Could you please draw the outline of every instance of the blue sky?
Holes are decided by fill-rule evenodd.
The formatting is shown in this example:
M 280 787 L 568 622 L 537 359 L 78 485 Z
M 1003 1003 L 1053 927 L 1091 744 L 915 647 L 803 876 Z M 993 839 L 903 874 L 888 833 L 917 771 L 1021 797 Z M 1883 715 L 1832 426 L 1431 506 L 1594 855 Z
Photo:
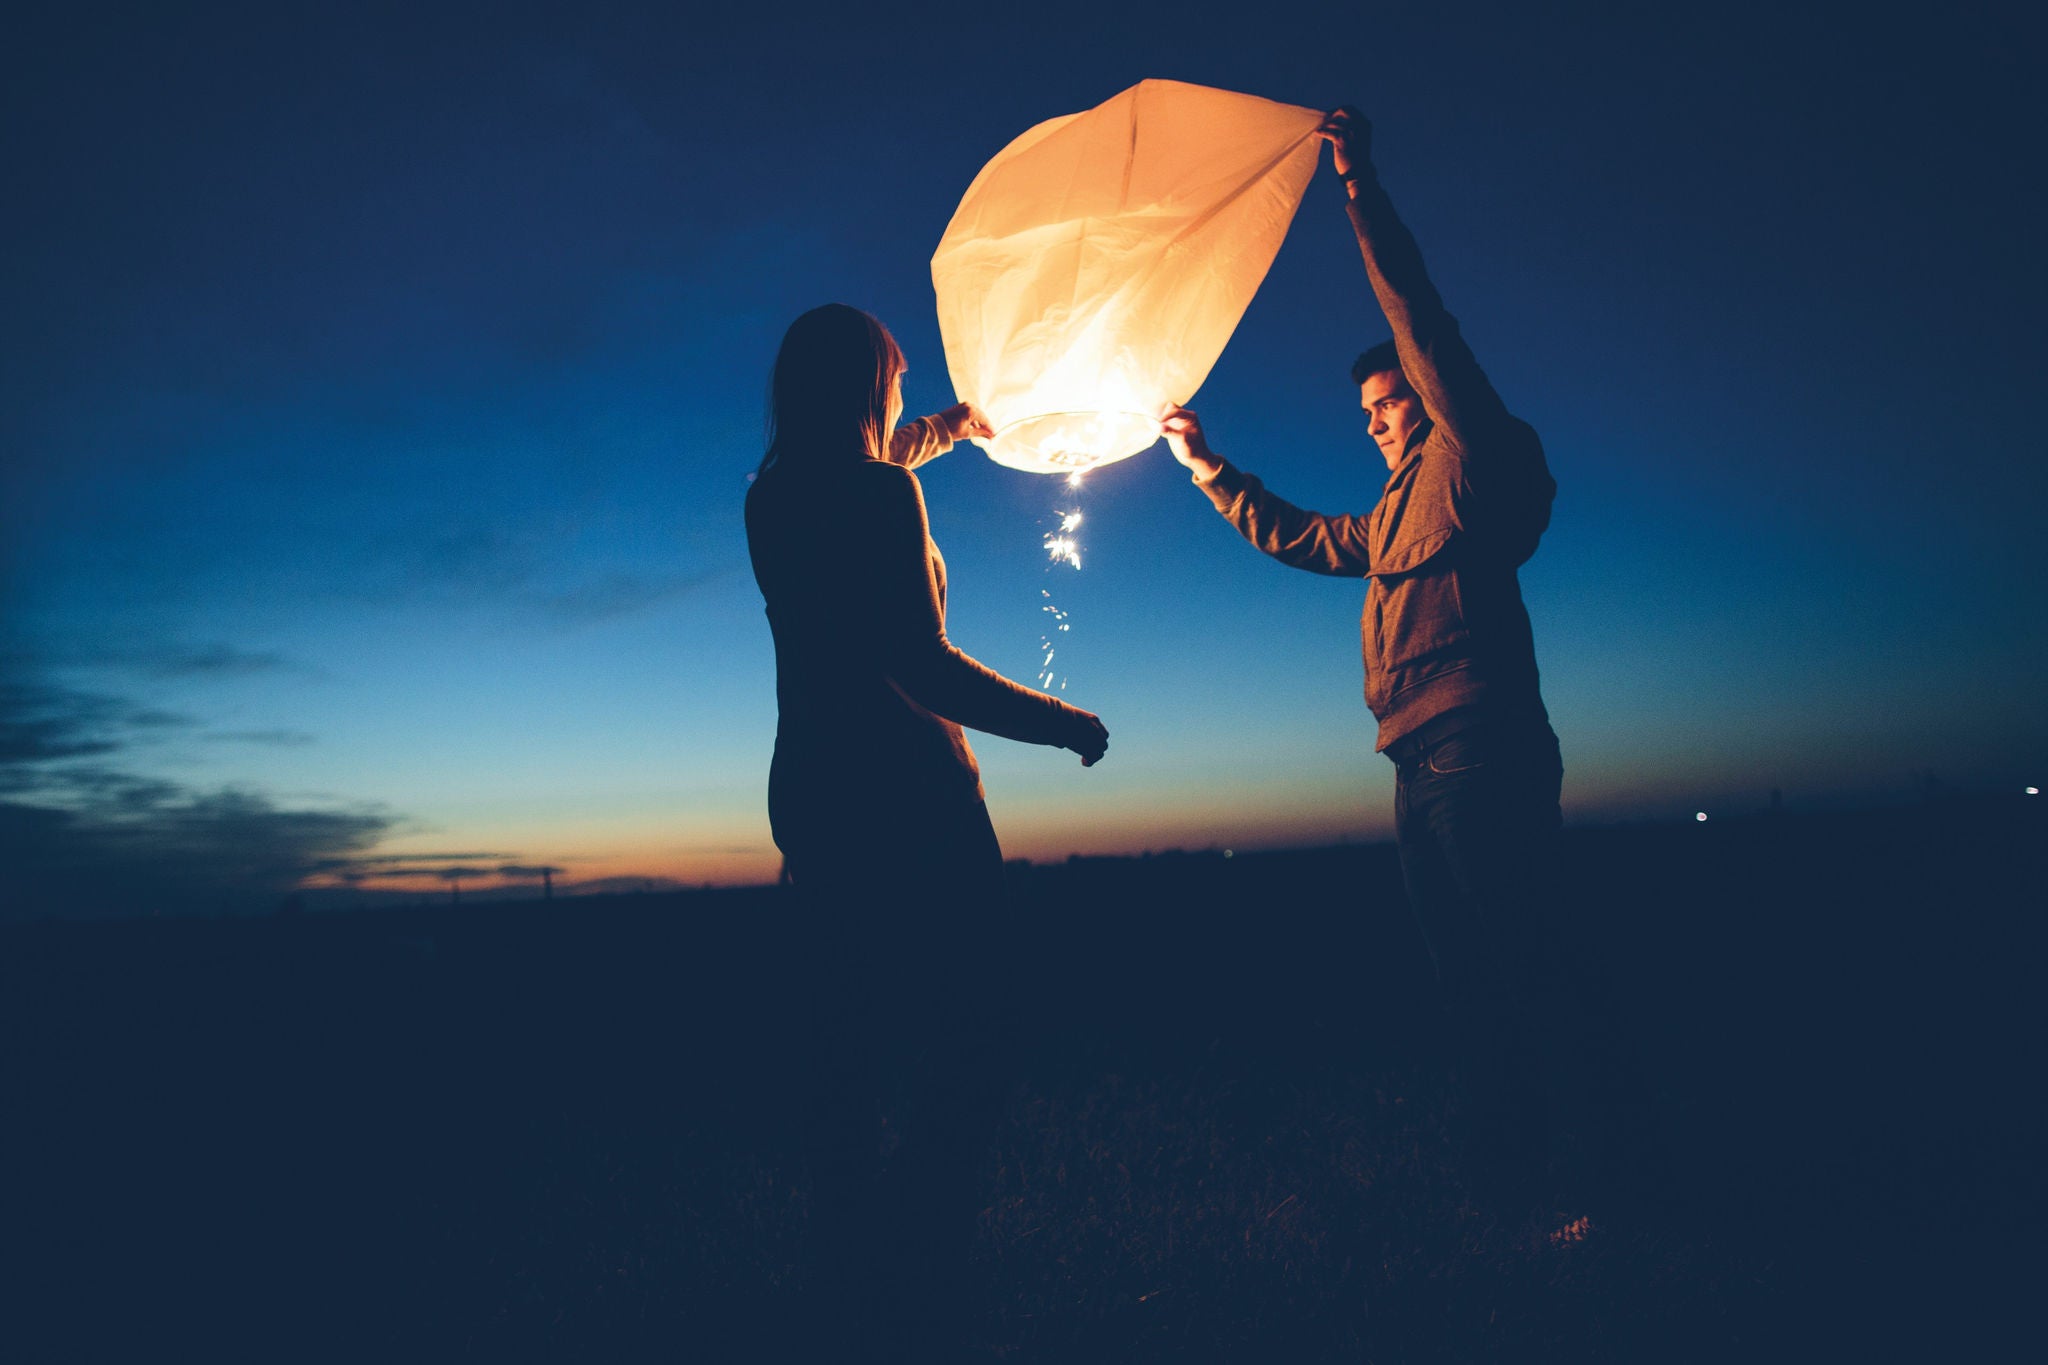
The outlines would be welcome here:
M 2015 16 L 1960 6 L 1907 36 L 1847 6 L 1725 7 L 1689 15 L 1475 6 L 1381 19 L 1245 12 L 1232 30 L 1138 7 L 989 15 L 908 7 L 819 27 L 769 15 L 711 28 L 656 7 L 201 7 L 41 17 L 9 59 L 7 145 L 20 190 L 9 230 L 0 519 L 0 840 L 37 906 L 221 905 L 347 871 L 376 886 L 433 886 L 432 869 L 559 866 L 563 883 L 749 881 L 774 875 L 763 793 L 774 720 L 771 646 L 745 556 L 738 508 L 759 449 L 765 369 L 790 318 L 830 298 L 874 310 L 904 343 L 914 411 L 953 402 L 933 315 L 928 259 L 967 181 L 1014 134 L 1157 75 L 1369 114 L 1383 177 L 1497 387 L 1543 436 L 1560 489 L 1553 526 L 1523 577 L 1577 821 L 1758 809 L 1775 785 L 1792 807 L 1907 798 L 1925 773 L 1958 790 L 2012 790 L 2048 771 L 2048 650 L 2035 541 L 2042 502 L 2040 189 Z M 1086 568 L 1048 565 L 1039 542 L 1064 490 L 962 448 L 923 475 L 952 576 L 952 637 L 991 667 L 1031 678 L 1045 601 L 1069 611 L 1064 695 L 1104 716 L 1113 744 L 1103 765 L 988 738 L 979 744 L 992 811 L 1012 856 L 1384 838 L 1393 785 L 1360 699 L 1356 585 L 1283 570 L 1240 543 L 1160 449 L 1098 472 L 1084 489 Z M 1260 295 L 1197 400 L 1218 449 L 1308 507 L 1365 510 L 1383 477 L 1345 374 L 1352 353 L 1383 336 L 1332 178 L 1320 173 Z

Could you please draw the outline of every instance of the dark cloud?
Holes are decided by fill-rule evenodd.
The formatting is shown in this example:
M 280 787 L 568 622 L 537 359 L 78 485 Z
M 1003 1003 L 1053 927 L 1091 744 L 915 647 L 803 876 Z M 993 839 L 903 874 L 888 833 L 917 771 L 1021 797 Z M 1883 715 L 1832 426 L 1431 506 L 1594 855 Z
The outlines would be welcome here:
M 33 762 L 95 755 L 110 752 L 121 746 L 111 740 L 84 737 L 58 720 L 15 720 L 0 722 L 0 763 Z
M 496 874 L 493 868 L 467 865 L 421 866 L 402 868 L 371 868 L 346 870 L 336 874 L 346 881 L 375 880 L 408 880 L 431 879 L 450 882 L 487 878 Z
M 102 812 L 126 815 L 176 802 L 184 789 L 176 783 L 112 768 L 87 764 L 69 764 L 28 774 L 10 790 L 34 793 L 64 809 L 89 807 Z
M 464 862 L 486 862 L 517 857 L 510 853 L 468 851 L 444 853 L 383 854 L 327 860 L 314 869 L 319 872 L 350 873 L 361 875 L 425 875 L 433 870 L 433 865 Z M 397 869 L 409 865 L 420 867 L 420 872 L 402 872 Z
M 402 882 L 438 881 L 458 886 L 462 883 L 506 877 L 535 880 L 562 872 L 560 868 L 521 865 L 515 861 L 517 854 L 468 851 L 443 853 L 373 854 L 323 859 L 308 870 L 315 875 L 358 889 L 365 883 L 381 881 Z
M 572 887 L 557 889 L 579 895 L 619 894 L 687 889 L 687 884 L 667 877 L 648 877 L 616 876 L 575 883 Z
M 128 745 L 135 731 L 159 730 L 190 725 L 189 718 L 157 709 L 143 708 L 119 698 L 30 682 L 0 680 L 0 769 L 110 754 Z
M 273 908 L 326 858 L 372 846 L 395 824 L 388 814 L 371 810 L 325 811 L 281 808 L 260 794 L 230 789 L 209 793 L 141 782 L 111 789 L 104 800 L 82 791 L 65 805 L 0 802 L 0 871 L 10 888 L 8 918 L 241 912 Z
M 491 869 L 468 866 L 456 866 L 435 869 L 432 875 L 444 881 L 474 880 L 492 875 Z
M 6 886 L 5 918 L 242 911 L 272 907 L 321 865 L 371 848 L 396 822 L 389 814 L 373 809 L 321 810 L 282 808 L 263 794 L 230 787 L 209 792 L 125 770 L 116 760 L 121 751 L 163 729 L 187 726 L 191 721 L 172 713 L 137 706 L 126 699 L 31 682 L 0 681 L 0 814 L 0 885 Z

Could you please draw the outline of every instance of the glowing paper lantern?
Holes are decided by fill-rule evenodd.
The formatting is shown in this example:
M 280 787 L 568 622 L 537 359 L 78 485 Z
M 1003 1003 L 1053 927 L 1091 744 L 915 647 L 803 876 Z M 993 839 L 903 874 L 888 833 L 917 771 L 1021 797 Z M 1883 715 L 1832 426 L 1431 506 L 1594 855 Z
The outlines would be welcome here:
M 1317 162 L 1319 111 L 1179 82 L 1148 79 L 1089 111 L 1040 123 L 1005 147 L 970 184 L 932 259 L 941 339 L 957 396 L 982 408 L 997 434 L 977 441 L 1001 464 L 1034 472 L 1065 472 L 1124 458 L 1154 444 L 1161 405 L 1190 400 L 1215 363 L 1275 257 Z

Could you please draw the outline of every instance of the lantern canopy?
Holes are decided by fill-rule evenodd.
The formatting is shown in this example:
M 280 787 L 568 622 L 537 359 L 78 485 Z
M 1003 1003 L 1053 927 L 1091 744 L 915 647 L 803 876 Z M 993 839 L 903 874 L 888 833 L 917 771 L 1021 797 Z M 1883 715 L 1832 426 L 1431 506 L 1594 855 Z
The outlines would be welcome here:
M 1126 458 L 1158 440 L 1157 412 L 1168 403 L 1187 403 L 1208 375 L 1273 261 L 1317 163 L 1319 111 L 1176 81 L 1146 80 L 1091 110 L 1042 122 L 1012 141 L 973 179 L 931 260 L 939 325 L 956 397 L 977 404 L 996 431 L 992 438 L 975 438 L 997 463 L 1032 472 L 1065 472 Z

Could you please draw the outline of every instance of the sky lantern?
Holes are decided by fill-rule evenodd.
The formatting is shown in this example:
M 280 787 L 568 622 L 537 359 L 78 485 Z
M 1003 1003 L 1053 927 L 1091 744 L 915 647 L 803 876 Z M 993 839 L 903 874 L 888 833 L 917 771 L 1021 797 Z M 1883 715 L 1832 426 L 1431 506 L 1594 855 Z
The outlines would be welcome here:
M 1148 79 L 1090 110 L 1037 124 L 1000 151 L 971 182 L 931 261 L 940 330 L 956 395 L 984 411 L 996 434 L 975 440 L 1000 464 L 1031 472 L 1071 473 L 1136 454 L 1158 440 L 1157 412 L 1168 402 L 1188 403 L 1208 375 L 1272 263 L 1317 163 L 1320 111 L 1181 82 Z

